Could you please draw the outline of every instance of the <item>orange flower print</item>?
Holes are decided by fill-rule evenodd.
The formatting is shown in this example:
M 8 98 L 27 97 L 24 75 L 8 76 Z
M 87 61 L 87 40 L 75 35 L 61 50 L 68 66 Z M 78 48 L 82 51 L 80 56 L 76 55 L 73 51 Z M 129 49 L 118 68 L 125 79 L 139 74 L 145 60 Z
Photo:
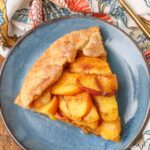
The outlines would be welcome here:
M 78 12 L 87 13 L 91 13 L 92 12 L 92 8 L 90 6 L 88 1 L 86 0 L 64 0 L 64 1 L 67 5 L 67 6 L 71 11 Z
M 148 62 L 150 62 L 150 49 L 146 50 L 145 50 L 143 54 L 144 54 Z
M 92 15 L 92 16 L 103 20 L 112 24 L 113 24 L 113 21 L 110 15 L 105 13 L 95 13 L 93 14 Z

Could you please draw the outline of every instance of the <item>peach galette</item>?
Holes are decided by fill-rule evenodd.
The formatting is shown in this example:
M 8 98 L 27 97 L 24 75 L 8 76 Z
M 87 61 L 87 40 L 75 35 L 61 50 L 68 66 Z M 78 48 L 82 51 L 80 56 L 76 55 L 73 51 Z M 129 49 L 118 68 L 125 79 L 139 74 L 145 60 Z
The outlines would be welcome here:
M 23 83 L 20 91 L 18 95 L 15 100 L 15 103 L 23 108 L 30 109 L 36 112 L 46 115 L 52 119 L 57 119 L 64 122 L 71 124 L 82 129 L 86 133 L 92 133 L 99 136 L 103 137 L 105 139 L 115 141 L 119 141 L 120 139 L 121 126 L 116 98 L 116 94 L 118 86 L 116 74 L 113 74 L 107 61 L 106 52 L 103 45 L 99 27 L 91 27 L 83 30 L 74 31 L 63 36 L 58 39 L 52 44 L 44 52 L 36 61 L 32 66 L 26 76 Z

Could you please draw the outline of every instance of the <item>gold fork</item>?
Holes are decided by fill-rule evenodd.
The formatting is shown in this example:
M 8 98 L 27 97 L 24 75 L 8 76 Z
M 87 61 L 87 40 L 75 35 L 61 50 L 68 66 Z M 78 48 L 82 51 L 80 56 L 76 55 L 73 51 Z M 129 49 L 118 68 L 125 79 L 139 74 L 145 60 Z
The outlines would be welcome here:
M 119 1 L 121 4 L 129 14 L 134 20 L 141 29 L 145 34 L 149 39 L 150 37 L 150 21 L 147 20 L 140 16 L 136 14 L 124 0 L 119 0 Z

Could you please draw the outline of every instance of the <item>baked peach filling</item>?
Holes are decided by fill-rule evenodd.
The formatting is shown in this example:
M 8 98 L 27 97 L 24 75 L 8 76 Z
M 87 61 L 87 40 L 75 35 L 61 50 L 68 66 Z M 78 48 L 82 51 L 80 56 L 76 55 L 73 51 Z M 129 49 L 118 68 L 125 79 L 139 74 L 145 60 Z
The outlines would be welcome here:
M 99 135 L 105 139 L 114 141 L 118 141 L 120 140 L 119 136 L 121 129 L 119 116 L 118 107 L 116 99 L 116 94 L 118 86 L 117 82 L 117 78 L 115 74 L 112 74 L 111 70 L 106 60 L 101 60 L 100 58 L 86 57 L 82 56 L 77 58 L 75 62 L 70 64 L 66 67 L 67 69 L 63 72 L 58 81 L 46 90 L 41 97 L 33 102 L 30 107 L 36 111 L 46 115 L 53 119 L 57 119 L 65 122 L 70 123 L 81 128 L 84 132 L 89 133 L 93 133 Z

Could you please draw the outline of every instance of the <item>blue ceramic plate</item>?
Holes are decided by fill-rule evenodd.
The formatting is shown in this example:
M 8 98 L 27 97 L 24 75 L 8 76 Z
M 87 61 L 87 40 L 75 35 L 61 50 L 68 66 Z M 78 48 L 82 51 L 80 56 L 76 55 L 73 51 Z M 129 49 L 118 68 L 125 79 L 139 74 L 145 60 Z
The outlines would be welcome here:
M 140 133 L 145 122 L 149 111 L 150 82 L 148 68 L 138 48 L 129 37 L 115 27 L 97 19 L 88 17 L 74 16 L 75 17 L 56 19 L 42 25 L 28 33 L 23 39 L 19 41 L 8 56 L 1 73 L 0 86 L 0 95 L 1 111 L 5 122 L 8 128 L 11 133 L 22 147 L 31 150 L 123 150 L 130 146 Z M 52 121 L 46 117 L 21 108 L 15 105 L 13 102 L 20 89 L 23 80 L 26 74 L 33 63 L 49 45 L 63 35 L 74 30 L 87 28 L 92 26 L 99 26 L 101 29 L 105 47 L 108 54 L 108 60 L 114 73 L 117 74 L 119 85 L 118 96 L 117 94 L 118 99 L 119 109 L 122 121 L 121 143 L 117 143 L 105 140 L 100 137 L 91 134 L 87 135 L 82 133 L 80 129 L 58 121 Z

